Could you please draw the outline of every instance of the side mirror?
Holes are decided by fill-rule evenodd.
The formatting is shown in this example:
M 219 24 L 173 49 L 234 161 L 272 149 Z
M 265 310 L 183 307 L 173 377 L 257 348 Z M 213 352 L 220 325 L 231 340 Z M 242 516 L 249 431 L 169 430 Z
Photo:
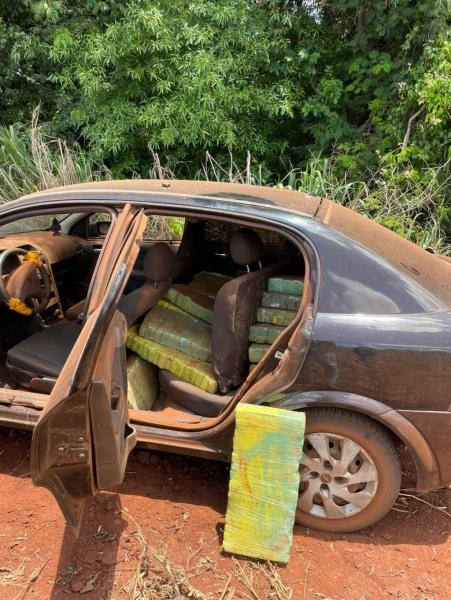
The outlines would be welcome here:
M 106 236 L 111 225 L 111 221 L 97 221 L 89 224 L 89 237 L 93 238 L 104 237 Z

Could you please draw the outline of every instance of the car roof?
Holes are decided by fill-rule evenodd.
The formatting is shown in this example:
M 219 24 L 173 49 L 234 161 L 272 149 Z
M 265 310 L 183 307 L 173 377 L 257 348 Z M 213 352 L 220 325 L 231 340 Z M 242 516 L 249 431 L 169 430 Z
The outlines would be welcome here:
M 271 187 L 259 186 L 247 184 L 210 181 L 137 179 L 130 180 L 107 180 L 68 185 L 41 191 L 22 197 L 20 201 L 55 199 L 60 195 L 67 194 L 71 196 L 77 195 L 81 199 L 93 199 L 100 198 L 104 195 L 122 197 L 141 196 L 147 194 L 156 194 L 180 196 L 205 196 L 223 199 L 225 202 L 238 200 L 265 206 L 295 211 L 307 216 L 317 216 L 320 208 L 324 210 L 329 201 L 317 196 L 301 192 Z
M 166 196 L 174 200 L 179 197 L 184 200 L 188 197 L 222 199 L 225 204 L 230 203 L 242 202 L 250 206 L 262 207 L 295 213 L 318 221 L 366 247 L 417 281 L 424 287 L 451 306 L 451 263 L 442 260 L 372 220 L 356 212 L 327 199 L 302 192 L 278 188 L 236 183 L 184 180 L 134 179 L 132 180 L 107 180 L 69 185 L 41 191 L 25 196 L 11 204 L 19 205 L 24 204 L 57 201 L 59 197 L 66 196 L 71 199 L 95 200 L 105 198 L 125 201 L 141 200 L 147 194 Z

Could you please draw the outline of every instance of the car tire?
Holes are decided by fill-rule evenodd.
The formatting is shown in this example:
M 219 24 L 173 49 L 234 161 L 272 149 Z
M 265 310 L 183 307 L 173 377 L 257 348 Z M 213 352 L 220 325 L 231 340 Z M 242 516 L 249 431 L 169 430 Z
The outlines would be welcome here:
M 385 516 L 392 506 L 399 492 L 401 480 L 401 467 L 396 447 L 390 433 L 378 423 L 363 415 L 343 410 L 326 408 L 307 410 L 303 458 L 301 464 L 301 475 L 300 492 L 296 517 L 296 523 L 313 529 L 338 533 L 355 531 L 370 526 Z M 353 456 L 358 447 L 360 450 L 350 464 L 346 466 L 349 457 Z

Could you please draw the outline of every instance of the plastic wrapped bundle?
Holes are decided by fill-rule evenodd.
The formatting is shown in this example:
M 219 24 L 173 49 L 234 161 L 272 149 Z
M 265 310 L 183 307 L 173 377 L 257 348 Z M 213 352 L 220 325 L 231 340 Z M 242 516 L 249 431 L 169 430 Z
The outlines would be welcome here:
M 213 312 L 214 300 L 211 298 L 184 284 L 175 284 L 165 293 L 165 298 L 191 315 L 199 318 L 206 322 L 211 324 L 213 320 Z
M 299 468 L 302 455 L 305 418 L 304 413 L 248 404 L 238 404 L 236 411 L 236 420 L 223 547 L 225 551 L 255 558 L 287 563 L 289 558 L 295 514 L 299 490 Z
M 263 307 L 284 309 L 293 311 L 297 311 L 299 307 L 300 301 L 300 296 L 296 295 L 283 293 L 279 292 L 264 292 L 262 299 L 262 305 Z
M 211 393 L 216 393 L 218 389 L 212 366 L 206 362 L 200 361 L 174 349 L 149 340 L 139 335 L 136 327 L 132 327 L 128 333 L 126 341 L 126 346 L 144 359 L 154 364 L 160 368 L 168 370 L 185 381 Z
M 260 344 L 272 344 L 279 335 L 283 332 L 284 328 L 274 325 L 262 323 L 257 323 L 251 326 L 249 336 L 249 341 L 254 342 Z
M 214 299 L 220 288 L 232 278 L 221 274 L 204 271 L 195 275 L 193 281 L 189 285 L 189 287 Z
M 127 358 L 127 395 L 129 407 L 133 409 L 148 410 L 152 410 L 158 396 L 159 390 L 158 375 L 156 366 L 148 362 L 135 354 L 130 354 Z
M 270 345 L 264 344 L 258 344 L 254 343 L 249 346 L 248 355 L 250 363 L 258 363 L 262 359 L 264 355 L 270 347 Z
M 145 338 L 180 351 L 191 357 L 207 362 L 211 361 L 211 329 L 209 325 L 198 319 L 189 315 L 158 306 L 156 306 L 148 312 L 139 329 L 139 335 Z
M 157 303 L 157 306 L 159 306 L 163 308 L 187 315 L 189 315 L 189 313 L 188 313 L 171 302 L 165 298 L 161 298 Z
M 280 309 L 272 308 L 268 308 L 260 307 L 257 312 L 257 322 L 264 323 L 268 323 L 270 324 L 287 327 L 293 320 L 296 316 L 296 311 L 291 311 Z
M 304 283 L 303 277 L 299 276 L 285 276 L 283 277 L 273 277 L 268 279 L 268 284 L 267 289 L 271 292 L 278 292 L 297 295 L 299 296 L 303 293 Z

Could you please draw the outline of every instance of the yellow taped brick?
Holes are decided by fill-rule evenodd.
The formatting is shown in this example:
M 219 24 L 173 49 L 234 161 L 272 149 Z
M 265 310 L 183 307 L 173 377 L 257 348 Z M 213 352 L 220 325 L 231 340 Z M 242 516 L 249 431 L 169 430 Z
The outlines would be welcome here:
M 299 490 L 299 467 L 302 456 L 303 441 L 306 416 L 302 413 L 261 406 L 238 404 L 236 411 L 236 421 L 223 547 L 224 551 L 251 557 L 284 563 L 288 562 L 292 540 L 292 534 Z
M 218 390 L 217 382 L 211 364 L 195 359 L 179 351 L 147 339 L 137 334 L 137 327 L 132 327 L 128 333 L 126 341 L 126 346 L 144 359 L 154 364 L 160 368 L 168 370 L 185 381 L 194 385 L 210 393 L 216 393 Z

